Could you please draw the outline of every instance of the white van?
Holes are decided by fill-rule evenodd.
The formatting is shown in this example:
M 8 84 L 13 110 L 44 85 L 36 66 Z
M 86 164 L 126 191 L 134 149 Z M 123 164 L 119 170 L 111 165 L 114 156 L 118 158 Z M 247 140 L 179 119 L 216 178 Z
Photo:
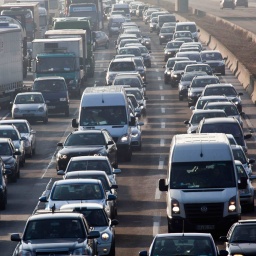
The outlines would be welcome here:
M 214 233 L 227 232 L 231 225 L 239 220 L 241 216 L 241 209 L 238 188 L 238 181 L 235 169 L 233 156 L 228 139 L 225 134 L 219 133 L 213 134 L 185 134 L 175 135 L 172 140 L 170 151 L 167 175 L 167 179 L 159 179 L 159 191 L 166 191 L 168 232 L 181 232 L 185 231 L 198 232 L 210 232 Z M 240 180 L 239 188 L 246 187 L 246 180 Z
M 112 9 L 111 12 L 116 11 L 124 11 L 125 17 L 126 17 L 126 21 L 130 21 L 131 20 L 130 11 L 129 4 L 125 3 L 117 3 L 112 5 Z
M 128 101 L 126 93 L 124 88 L 120 86 L 103 86 L 101 87 L 87 87 L 84 91 L 81 99 L 79 111 L 79 116 L 78 121 L 75 119 L 72 120 L 72 127 L 80 130 L 91 129 L 107 129 L 113 138 L 116 143 L 118 150 L 118 156 L 122 158 L 127 161 L 131 161 L 132 153 L 131 138 L 132 134 L 131 130 L 131 126 L 135 126 L 135 117 L 131 116 L 130 113 Z

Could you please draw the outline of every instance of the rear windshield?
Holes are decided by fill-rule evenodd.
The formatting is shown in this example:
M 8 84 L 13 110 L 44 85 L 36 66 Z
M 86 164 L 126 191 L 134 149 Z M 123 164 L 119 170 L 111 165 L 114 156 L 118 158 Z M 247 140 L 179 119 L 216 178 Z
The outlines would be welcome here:
M 185 24 L 187 25 L 177 24 L 176 27 L 176 31 L 189 31 L 193 33 L 197 31 L 196 26 L 195 24 L 189 24 L 191 25 Z
M 56 91 L 55 92 L 66 90 L 67 90 L 67 88 L 65 82 L 62 80 L 43 80 L 41 81 L 35 81 L 34 85 L 34 89 L 37 91 L 44 92 Z
M 135 67 L 134 62 L 127 62 L 123 61 L 125 62 L 113 62 L 110 64 L 109 71 L 114 71 L 112 72 L 121 71 L 135 71 Z

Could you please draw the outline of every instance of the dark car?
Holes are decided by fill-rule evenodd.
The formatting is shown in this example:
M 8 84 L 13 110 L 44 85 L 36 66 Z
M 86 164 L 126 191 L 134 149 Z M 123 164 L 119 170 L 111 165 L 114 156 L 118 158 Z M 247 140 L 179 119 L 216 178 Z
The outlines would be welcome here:
M 195 61 L 187 60 L 183 61 L 181 61 L 175 62 L 175 63 L 171 72 L 170 77 L 170 83 L 172 87 L 177 86 L 178 86 L 180 80 L 182 75 L 183 74 L 185 69 L 187 65 L 193 64 L 197 63 Z
M 43 255 L 46 251 L 48 255 L 78 255 L 85 254 L 91 256 L 97 254 L 96 242 L 95 238 L 101 237 L 99 231 L 91 231 L 89 226 L 82 213 L 78 213 L 71 212 L 67 213 L 45 213 L 32 215 L 28 219 L 22 236 L 18 233 L 11 234 L 11 241 L 19 242 L 15 249 L 13 256 L 22 255 L 24 251 L 29 255 Z
M 109 37 L 111 37 L 113 35 L 118 35 L 120 31 L 121 24 L 125 22 L 125 17 L 122 15 L 113 15 L 109 18 L 108 29 Z
M 248 7 L 248 0 L 235 0 L 235 4 L 236 8 L 237 6 L 241 6 Z
M 10 170 L 6 169 L 6 168 L 2 159 L 0 157 L 0 210 L 4 210 L 6 209 L 7 201 L 7 174 L 10 173 Z
M 103 130 L 92 130 L 74 131 L 69 134 L 64 142 L 65 143 L 58 143 L 57 146 L 61 148 L 56 155 L 56 167 L 57 171 L 60 170 L 65 170 L 68 163 L 71 157 L 78 156 L 97 155 L 108 156 L 112 165 L 116 168 L 118 166 L 117 157 L 117 148 L 115 143 L 113 139 L 107 130 L 101 129 Z
M 245 256 L 250 255 L 255 255 L 256 249 L 256 220 L 254 219 L 248 219 L 246 220 L 240 220 L 232 225 L 229 230 L 226 236 L 221 236 L 220 239 L 221 241 L 226 242 L 226 250 L 228 251 L 228 255 L 241 255 Z
M 212 69 L 213 73 L 220 74 L 224 76 L 225 74 L 225 60 L 228 58 L 223 58 L 221 53 L 217 50 L 203 50 L 205 51 L 201 51 L 201 57 L 203 62 L 209 65 Z
M 220 3 L 220 8 L 223 9 L 224 8 L 228 8 L 235 9 L 235 4 L 234 0 L 221 0 Z
M 224 117 L 222 118 L 211 118 L 202 120 L 199 124 L 198 129 L 198 133 L 219 133 L 232 134 L 234 137 L 238 145 L 242 146 L 244 148 L 246 147 L 245 140 L 251 138 L 253 134 L 248 134 L 244 135 L 243 130 L 236 118 L 228 117 Z
M 165 234 L 157 234 L 154 238 L 152 243 L 151 243 L 149 251 L 141 251 L 138 256 L 150 256 L 161 255 L 165 256 L 178 255 L 190 255 L 194 256 L 203 255 L 220 256 L 218 255 L 224 256 L 228 255 L 227 251 L 223 250 L 222 251 L 218 251 L 217 247 L 211 234 L 207 233 L 169 233 Z
M 216 84 L 220 83 L 220 81 L 218 77 L 214 75 L 208 75 L 204 76 L 194 77 L 188 89 L 188 105 L 189 107 L 195 105 L 197 101 L 200 96 L 206 85 L 211 84 Z
M 67 118 L 69 115 L 69 95 L 67 86 L 64 78 L 62 77 L 54 76 L 51 76 L 47 77 L 43 77 L 37 78 L 34 80 L 34 84 L 32 86 L 32 91 L 37 92 L 41 92 L 43 96 L 48 107 L 49 112 L 61 113 L 64 112 L 64 114 Z
M 173 36 L 173 35 L 175 28 L 174 26 L 169 26 L 171 27 L 164 27 L 160 29 L 159 34 L 159 44 L 162 45 L 163 43 L 167 43 L 167 42 L 172 40 Z
M 11 139 L 7 138 L 0 138 L 0 156 L 2 159 L 4 163 L 6 168 L 10 170 L 10 171 L 7 176 L 9 181 L 10 179 L 12 182 L 16 182 L 18 180 L 16 179 L 20 177 L 20 172 L 19 157 L 21 154 L 21 152 L 15 149 L 15 147 Z
M 94 50 L 95 50 L 100 47 L 105 47 L 107 50 L 109 47 L 109 38 L 105 32 L 101 31 L 94 31 L 92 32 L 93 46 Z
M 164 61 L 167 61 L 169 57 L 174 57 L 179 50 L 180 46 L 185 42 L 183 41 L 169 41 L 166 45 L 164 49 Z

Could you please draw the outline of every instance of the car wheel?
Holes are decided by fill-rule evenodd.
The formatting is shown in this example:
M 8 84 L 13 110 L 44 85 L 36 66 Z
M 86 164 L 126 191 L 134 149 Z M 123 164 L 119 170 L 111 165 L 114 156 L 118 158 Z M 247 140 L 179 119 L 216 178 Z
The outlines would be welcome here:
M 113 241 L 111 245 L 110 251 L 108 255 L 109 256 L 115 256 L 115 242 Z
M 64 115 L 65 113 L 65 117 L 69 117 L 69 108 L 66 108 Z
M 34 148 L 32 150 L 32 155 L 35 155 L 36 153 L 36 146 L 34 146 Z
M 22 161 L 20 162 L 20 166 L 23 167 L 25 166 L 25 161 L 26 163 L 25 156 L 24 154 Z
M 109 40 L 105 45 L 105 49 L 108 49 L 109 47 Z
M 138 147 L 138 151 L 141 151 L 142 149 L 142 141 L 140 141 L 140 146 Z
M 7 197 L 8 196 L 4 195 L 1 202 L 0 203 L 0 210 L 5 210 L 6 208 L 7 201 Z
M 46 123 L 44 124 L 48 123 L 48 115 L 43 119 L 43 123 Z

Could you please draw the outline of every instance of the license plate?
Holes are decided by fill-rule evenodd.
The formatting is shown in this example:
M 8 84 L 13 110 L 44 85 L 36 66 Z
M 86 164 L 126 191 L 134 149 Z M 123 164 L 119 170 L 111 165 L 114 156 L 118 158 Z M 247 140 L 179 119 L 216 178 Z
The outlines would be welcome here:
M 198 230 L 214 230 L 215 228 L 215 226 L 213 225 L 197 225 L 196 228 Z

